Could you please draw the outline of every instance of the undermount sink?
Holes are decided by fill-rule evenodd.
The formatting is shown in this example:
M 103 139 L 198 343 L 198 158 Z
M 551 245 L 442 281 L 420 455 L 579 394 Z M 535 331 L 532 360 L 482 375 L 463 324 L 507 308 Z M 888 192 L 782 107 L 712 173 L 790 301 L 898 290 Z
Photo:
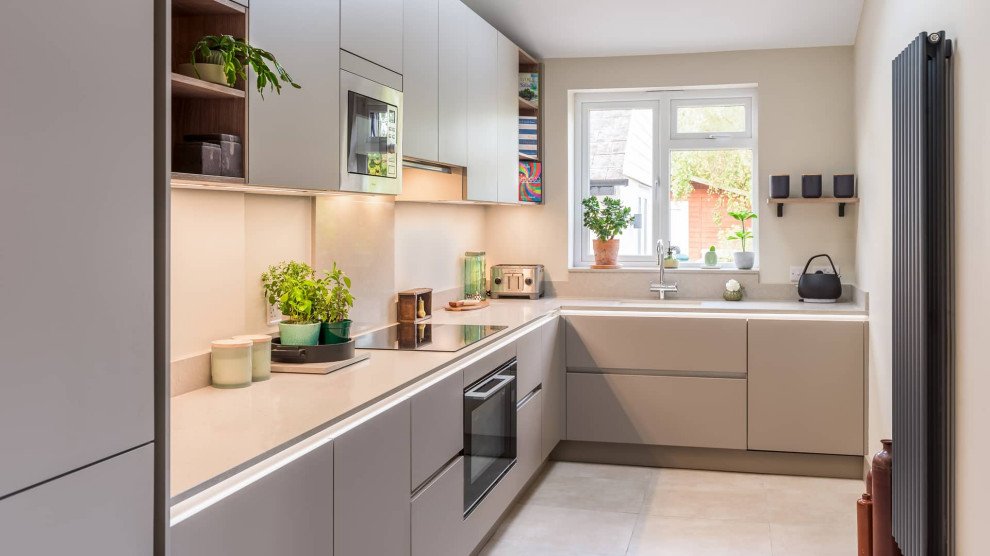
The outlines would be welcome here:
M 704 302 L 697 300 L 662 299 L 664 300 L 655 299 L 657 300 L 641 300 L 619 301 L 619 306 L 699 306 Z

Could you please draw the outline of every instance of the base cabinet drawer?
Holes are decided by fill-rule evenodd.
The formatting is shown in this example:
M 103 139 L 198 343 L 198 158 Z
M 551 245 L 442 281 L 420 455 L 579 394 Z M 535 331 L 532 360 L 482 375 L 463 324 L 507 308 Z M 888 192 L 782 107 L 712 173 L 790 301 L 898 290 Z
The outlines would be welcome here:
M 463 379 L 461 371 L 447 377 L 411 398 L 411 485 L 414 489 L 418 487 L 462 451 L 464 445 L 463 430 Z
M 747 449 L 746 379 L 706 378 L 580 373 L 567 373 L 567 440 L 734 449 Z
M 522 472 L 518 474 L 518 481 L 517 490 L 521 489 L 537 470 L 542 462 L 542 415 L 543 393 L 540 389 L 517 409 L 517 464 Z
M 468 545 L 463 516 L 464 492 L 464 459 L 460 457 L 414 497 L 411 504 L 411 514 L 412 556 L 465 556 L 474 547 Z

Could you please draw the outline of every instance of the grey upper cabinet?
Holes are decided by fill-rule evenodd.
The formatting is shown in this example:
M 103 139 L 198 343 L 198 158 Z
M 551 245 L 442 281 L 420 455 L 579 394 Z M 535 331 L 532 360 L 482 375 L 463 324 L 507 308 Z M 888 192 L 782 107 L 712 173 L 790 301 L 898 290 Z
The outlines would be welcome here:
M 291 554 L 295 556 L 323 556 L 331 553 L 333 542 L 333 444 L 326 444 L 206 508 L 172 527 L 171 534 L 171 556 L 270 556 L 276 554 Z
M 498 32 L 497 43 L 497 110 L 498 126 L 497 164 L 498 202 L 514 204 L 519 202 L 518 174 L 519 152 L 519 116 L 519 48 L 502 34 Z
M 7 238 L 0 250 L 0 280 L 6 302 L 0 320 L 0 423 L 0 444 L 3 450 L 0 497 L 153 440 L 154 372 L 154 213 L 153 198 L 154 112 L 153 0 L 96 0 L 59 4 L 57 8 L 46 2 L 0 2 L 0 33 L 6 45 L 32 45 L 30 56 L 9 55 L 0 58 L 0 71 L 31 86 L 5 87 L 0 108 L 0 162 L 4 175 L 3 200 L 0 204 L 0 237 Z M 114 63 L 129 69 L 127 78 L 108 83 L 94 78 L 88 64 L 65 64 L 82 52 L 113 52 Z M 49 532 L 42 535 L 44 543 L 57 543 Z M 54 503 L 49 508 L 55 516 L 64 509 Z M 39 36 L 57 36 L 60 40 L 38 41 Z
M 468 45 L 468 128 L 467 200 L 494 202 L 498 200 L 497 150 L 498 146 L 498 74 L 497 69 L 498 31 L 474 12 L 467 13 Z
M 543 377 L 543 369 L 542 328 L 538 327 L 518 339 L 516 343 L 517 355 L 517 391 L 520 399 L 530 393 L 540 385 Z
M 0 553 L 21 556 L 40 556 L 82 554 L 97 554 L 101 556 L 122 556 L 151 555 L 153 551 L 154 467 L 153 446 L 148 445 L 51 481 L 0 501 Z
M 541 335 L 543 356 L 542 371 L 543 403 L 543 430 L 542 441 L 543 445 L 542 458 L 546 459 L 553 449 L 564 436 L 564 430 L 566 410 L 565 401 L 565 387 L 564 344 L 563 321 L 562 317 L 555 317 L 541 327 Z
M 463 429 L 463 373 L 457 372 L 417 394 L 411 400 L 411 487 L 415 489 L 461 452 L 464 446 Z
M 403 63 L 403 156 L 430 161 L 439 161 L 439 97 L 439 0 L 404 0 Z
M 468 163 L 468 21 L 471 10 L 459 0 L 439 0 L 439 32 L 438 105 L 438 162 L 465 167 Z M 409 108 L 407 102 L 405 109 L 408 114 Z
M 339 66 L 340 0 L 256 0 L 252 3 L 249 21 L 251 43 L 272 52 L 302 89 L 295 89 L 284 83 L 281 96 L 268 90 L 263 100 L 250 86 L 247 93 L 253 96 L 249 104 L 248 178 L 252 184 L 267 186 L 322 190 L 335 189 L 339 178 Z M 249 80 L 252 84 L 256 78 L 253 74 Z
M 403 36 L 404 0 L 340 0 L 340 48 L 399 74 L 403 74 Z M 255 17 L 252 4 L 252 18 Z
M 410 401 L 406 400 L 352 429 L 334 440 L 333 501 L 334 510 L 333 531 L 333 555 L 338 556 L 355 556 L 378 555 L 401 556 L 410 554 Z
M 749 326 L 748 446 L 750 450 L 760 450 L 830 454 L 863 455 L 865 451 L 864 439 L 865 407 L 865 324 L 861 322 L 844 322 L 773 320 L 751 320 Z

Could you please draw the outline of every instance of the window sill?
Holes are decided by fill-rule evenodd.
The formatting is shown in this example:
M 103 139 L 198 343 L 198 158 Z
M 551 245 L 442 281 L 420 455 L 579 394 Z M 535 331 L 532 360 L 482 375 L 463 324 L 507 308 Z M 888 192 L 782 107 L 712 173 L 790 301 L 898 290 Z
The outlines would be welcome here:
M 706 269 L 698 268 L 677 268 L 675 269 L 665 269 L 665 274 L 685 275 L 702 274 L 733 274 L 756 275 L 760 274 L 758 268 L 743 270 L 732 268 Z M 567 271 L 575 273 L 648 273 L 655 274 L 659 273 L 659 266 L 645 267 L 638 267 L 630 266 L 617 269 L 594 269 L 587 267 L 570 267 Z

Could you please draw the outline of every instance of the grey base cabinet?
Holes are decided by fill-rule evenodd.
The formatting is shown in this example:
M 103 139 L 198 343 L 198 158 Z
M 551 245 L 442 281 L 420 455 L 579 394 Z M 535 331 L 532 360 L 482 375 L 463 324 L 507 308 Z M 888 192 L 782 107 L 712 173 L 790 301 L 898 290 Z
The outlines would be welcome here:
M 542 368 L 543 374 L 542 378 L 543 404 L 542 459 L 546 459 L 550 453 L 563 437 L 566 417 L 566 382 L 564 358 L 564 344 L 563 321 L 561 317 L 555 317 L 541 327 L 541 335 L 543 356 Z
M 416 489 L 462 451 L 464 445 L 463 430 L 463 373 L 457 372 L 417 394 L 410 400 L 411 408 L 411 487 Z
M 542 378 L 543 359 L 542 338 L 542 328 L 536 328 L 518 339 L 516 343 L 517 357 L 517 392 L 520 400 L 534 390 L 541 384 Z
M 274 554 L 291 554 L 295 556 L 320 556 L 330 554 L 333 546 L 333 465 L 333 444 L 327 444 L 251 484 L 172 527 L 171 534 L 171 556 L 270 556 Z
M 150 444 L 72 473 L 0 501 L 0 553 L 21 556 L 40 556 L 82 554 L 98 554 L 102 556 L 128 556 L 151 555 L 153 551 L 153 467 L 153 446 Z
M 466 556 L 474 546 L 469 546 L 464 524 L 463 512 L 464 496 L 464 465 L 463 458 L 458 458 L 411 500 L 411 520 L 412 556 Z
M 518 479 L 514 489 L 518 492 L 539 468 L 543 460 L 542 455 L 542 411 L 543 399 L 542 390 L 539 390 L 517 409 L 517 463 L 520 473 L 517 474 Z
M 865 451 L 864 441 L 865 403 L 865 322 L 770 320 L 752 320 L 749 325 L 749 449 L 775 451 L 847 455 L 863 455 Z
M 410 401 L 406 400 L 341 435 L 334 440 L 333 552 L 334 556 L 401 556 L 410 554 Z
M 734 449 L 746 449 L 746 379 L 627 375 L 568 372 L 567 377 L 567 439 L 581 441 Z

